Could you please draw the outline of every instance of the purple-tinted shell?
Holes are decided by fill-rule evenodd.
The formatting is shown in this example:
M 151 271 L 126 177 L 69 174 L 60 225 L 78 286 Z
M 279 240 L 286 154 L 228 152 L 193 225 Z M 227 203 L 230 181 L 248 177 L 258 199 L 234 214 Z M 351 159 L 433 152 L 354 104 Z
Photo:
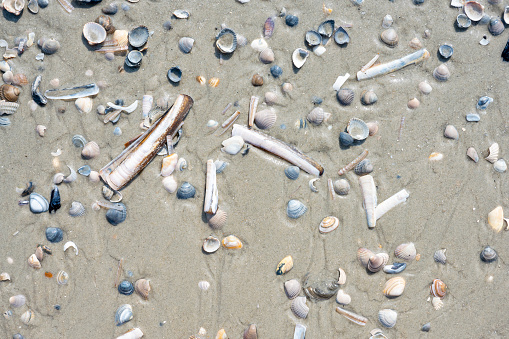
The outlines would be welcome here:
M 264 36 L 265 38 L 269 38 L 273 35 L 274 27 L 275 24 L 273 19 L 274 18 L 270 17 L 265 21 L 264 28 Z

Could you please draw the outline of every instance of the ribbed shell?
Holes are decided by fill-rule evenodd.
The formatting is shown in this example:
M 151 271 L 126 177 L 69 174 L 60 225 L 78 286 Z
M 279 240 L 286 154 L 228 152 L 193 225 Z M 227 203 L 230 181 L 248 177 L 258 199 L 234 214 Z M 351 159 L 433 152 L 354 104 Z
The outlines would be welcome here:
M 442 250 L 437 250 L 434 254 L 434 258 L 435 262 L 441 263 L 441 264 L 445 265 L 446 263 L 446 253 L 445 255 L 446 249 L 440 249 Z
M 293 259 L 291 255 L 288 255 L 279 262 L 276 268 L 276 275 L 281 275 L 285 274 L 290 271 L 293 267 Z
M 225 53 L 233 53 L 235 50 L 237 46 L 237 38 L 236 33 L 232 30 L 228 28 L 223 28 L 219 33 L 216 38 L 216 46 L 220 52 Z
M 131 295 L 134 291 L 134 287 L 132 283 L 126 280 L 123 281 L 119 283 L 118 288 L 117 288 L 119 293 L 123 295 Z
M 1 102 L 0 100 L 0 115 L 11 115 L 15 113 L 19 107 L 19 104 L 14 102 L 10 102 L 2 100 Z
M 357 258 L 363 267 L 367 268 L 369 260 L 369 259 L 375 255 L 372 251 L 366 248 L 359 248 L 357 251 Z
M 74 146 L 80 148 L 80 147 L 84 147 L 87 143 L 86 138 L 81 135 L 74 135 L 72 138 L 72 142 Z
M 59 271 L 56 277 L 56 280 L 59 285 L 64 285 L 68 283 L 69 277 L 68 273 L 62 270 L 60 271 Z
M 358 140 L 362 140 L 366 139 L 369 135 L 369 128 L 365 122 L 361 120 L 356 118 L 352 118 L 349 122 L 347 127 L 347 131 L 348 133 L 353 139 Z
M 149 296 L 150 290 L 151 292 L 150 281 L 146 279 L 139 279 L 135 282 L 134 287 L 135 291 L 142 297 L 147 300 Z
M 397 32 L 392 28 L 388 28 L 381 33 L 380 38 L 382 41 L 390 47 L 394 47 L 398 45 L 399 39 Z
M 292 300 L 298 296 L 301 290 L 301 286 L 300 282 L 296 279 L 292 279 L 285 282 L 284 285 L 285 292 L 288 298 Z
M 333 216 L 328 216 L 323 219 L 320 223 L 319 228 L 319 232 L 325 234 L 323 233 L 327 233 L 331 232 L 336 229 L 339 225 L 339 220 L 337 217 Z
M 490 162 L 493 163 L 494 163 L 498 160 L 499 154 L 499 147 L 498 143 L 493 143 L 489 148 L 489 154 L 485 159 Z
M 192 198 L 194 197 L 196 193 L 196 188 L 195 190 L 194 186 L 187 182 L 184 182 L 181 186 L 177 191 L 177 195 L 176 193 L 178 199 L 187 199 Z
M 221 229 L 225 224 L 227 220 L 227 214 L 224 210 L 218 209 L 214 215 L 207 214 L 208 220 L 208 225 L 213 229 Z
M 335 24 L 334 20 L 329 20 L 322 22 L 318 27 L 317 31 L 323 36 L 327 37 L 331 37 L 334 32 Z
M 400 296 L 403 292 L 406 284 L 405 279 L 402 277 L 397 276 L 388 280 L 385 284 L 383 291 L 384 295 L 387 297 L 392 298 Z
M 435 297 L 442 298 L 445 296 L 447 287 L 444 282 L 439 279 L 434 279 L 431 285 L 430 290 L 431 294 Z
M 341 104 L 346 106 L 351 104 L 354 98 L 354 91 L 350 89 L 344 88 L 337 91 L 337 99 L 339 102 Z
M 118 225 L 118 224 L 124 222 L 127 216 L 126 206 L 122 203 L 115 203 L 115 204 L 119 209 L 109 208 L 105 215 L 108 222 L 114 226 Z
M 360 176 L 365 175 L 371 173 L 374 169 L 374 168 L 370 160 L 369 159 L 365 159 L 355 166 L 354 171 L 356 174 Z
M 209 282 L 204 280 L 205 281 L 199 281 L 198 286 L 202 291 L 205 291 L 209 289 L 210 288 L 210 284 Z
M 395 249 L 394 253 L 397 258 L 402 259 L 408 261 L 414 260 L 416 256 L 416 250 L 415 245 L 411 242 L 409 243 L 405 243 L 400 245 Z
M 361 103 L 364 105 L 371 105 L 377 102 L 378 100 L 378 98 L 375 92 L 371 90 L 366 90 L 361 93 Z
M 133 318 L 133 315 L 132 306 L 128 304 L 125 304 L 120 306 L 117 310 L 115 314 L 115 324 L 118 326 L 123 324 L 129 321 Z
M 76 201 L 72 202 L 69 212 L 69 216 L 70 215 L 73 217 L 77 217 L 81 216 L 85 213 L 85 209 L 83 205 L 79 202 Z
M 433 75 L 436 80 L 441 81 L 443 82 L 448 80 L 450 76 L 450 72 L 446 65 L 444 64 L 442 64 L 435 68 L 434 72 L 433 70 Z
M 16 295 L 9 298 L 9 303 L 11 307 L 17 308 L 22 306 L 25 305 L 26 301 L 26 297 L 23 295 Z
M 330 117 L 330 113 L 324 112 L 324 110 L 320 107 L 315 107 L 307 116 L 307 120 L 315 125 L 319 125 L 324 121 L 325 121 Z
M 290 308 L 296 317 L 304 319 L 308 317 L 307 316 L 309 312 L 309 308 L 306 304 L 306 297 L 302 296 L 295 298 L 292 302 Z
M 207 253 L 213 253 L 217 251 L 221 245 L 219 239 L 213 236 L 208 236 L 204 241 L 202 247 L 203 251 Z
M 384 253 L 378 253 L 371 257 L 368 261 L 367 268 L 369 271 L 374 273 L 379 271 L 383 269 L 383 268 L 387 263 L 389 259 L 389 258 L 388 254 Z
M 258 128 L 263 130 L 271 128 L 275 124 L 277 117 L 276 112 L 272 109 L 263 109 L 265 110 L 258 111 L 256 112 L 254 121 L 256 125 Z
M 490 33 L 494 36 L 496 36 L 502 34 L 505 29 L 505 27 L 503 23 L 500 19 L 501 18 L 493 17 L 492 17 L 488 25 L 488 29 Z
M 397 319 L 397 312 L 393 310 L 389 309 L 382 309 L 384 310 L 380 310 L 378 314 L 378 318 L 380 322 L 384 327 L 391 328 L 395 326 Z
M 179 47 L 182 52 L 187 54 L 187 53 L 191 52 L 192 49 L 194 44 L 194 39 L 193 39 L 189 37 L 184 37 L 179 40 Z
M 93 141 L 89 141 L 84 147 L 81 153 L 82 157 L 86 159 L 92 159 L 96 157 L 100 154 L 100 149 L 97 143 Z
M 0 86 L 0 100 L 5 100 L 9 102 L 16 102 L 18 99 L 20 92 L 19 88 L 16 87 L 12 85 L 6 84 Z
M 497 260 L 498 256 L 496 251 L 492 248 L 489 246 L 487 246 L 481 251 L 480 256 L 481 260 L 487 263 L 493 262 L 493 261 Z
M 287 166 L 284 171 L 288 179 L 294 180 L 298 179 L 298 178 L 300 174 L 300 168 L 297 166 Z
M 293 219 L 296 219 L 300 217 L 306 213 L 307 209 L 307 208 L 303 203 L 298 200 L 290 200 L 287 205 L 287 216 Z
M 388 274 L 396 274 L 400 273 L 406 268 L 407 264 L 405 263 L 399 263 L 396 262 L 392 264 L 384 266 L 383 271 Z

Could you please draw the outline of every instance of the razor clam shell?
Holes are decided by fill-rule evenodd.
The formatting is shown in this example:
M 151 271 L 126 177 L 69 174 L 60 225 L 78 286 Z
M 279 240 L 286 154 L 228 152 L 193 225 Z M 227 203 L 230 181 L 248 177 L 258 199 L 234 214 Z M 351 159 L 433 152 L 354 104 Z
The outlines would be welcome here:
M 355 313 L 349 311 L 342 308 L 338 306 L 337 308 L 336 306 L 336 312 L 342 315 L 347 319 L 361 326 L 365 326 L 368 320 L 364 317 Z
M 124 304 L 119 307 L 115 313 L 115 322 L 116 326 L 119 326 L 129 321 L 133 318 L 133 315 L 132 306 L 128 304 Z
M 206 185 L 204 205 L 204 212 L 208 214 L 216 214 L 218 207 L 218 192 L 216 180 L 216 168 L 213 160 L 209 159 L 207 162 L 206 181 Z
M 395 326 L 397 319 L 397 312 L 393 310 L 389 309 L 384 309 L 379 311 L 378 315 L 378 319 L 383 326 L 389 328 L 391 328 Z
M 291 300 L 295 298 L 299 295 L 301 290 L 301 286 L 300 282 L 296 279 L 292 279 L 287 281 L 284 283 L 284 289 L 287 297 Z
M 402 259 L 407 261 L 411 261 L 415 259 L 416 255 L 416 249 L 414 243 L 410 242 L 411 243 L 404 243 L 400 245 L 395 249 L 394 254 L 397 258 Z
M 393 278 L 392 278 L 387 281 L 384 286 L 383 293 L 386 297 L 390 298 L 394 298 L 402 295 L 404 291 L 406 283 L 405 279 L 402 277 L 398 276 Z
M 41 93 L 39 88 L 42 77 L 41 75 L 38 75 L 32 84 L 31 88 L 31 92 L 33 100 L 39 105 L 43 106 L 47 104 L 47 97 Z
M 370 175 L 366 175 L 359 178 L 359 184 L 360 184 L 363 197 L 363 202 L 366 213 L 367 222 L 369 228 L 374 228 L 376 225 L 376 216 L 375 209 L 377 205 L 377 196 L 376 187 L 374 183 L 373 177 Z
M 445 265 L 447 260 L 445 252 L 446 252 L 446 249 L 440 249 L 442 250 L 437 250 L 434 254 L 434 258 L 435 262 L 441 263 L 441 264 Z
M 307 208 L 303 203 L 298 200 L 293 199 L 288 202 L 286 211 L 287 211 L 288 218 L 289 217 L 293 219 L 297 219 L 306 213 L 307 209 Z
M 396 274 L 400 273 L 406 268 L 407 264 L 405 263 L 398 263 L 396 262 L 390 265 L 386 265 L 383 267 L 383 271 L 388 274 Z
M 138 339 L 142 338 L 144 334 L 143 333 L 139 328 L 133 328 L 124 334 L 116 338 L 117 339 Z
M 377 220 L 382 217 L 382 216 L 393 208 L 406 201 L 409 196 L 408 190 L 407 192 L 406 189 L 402 189 L 402 190 L 385 200 L 383 202 L 376 206 L 375 211 L 375 216 Z
M 302 296 L 298 297 L 296 297 L 292 302 L 290 308 L 293 313 L 296 317 L 304 319 L 308 317 L 307 316 L 309 312 L 309 308 L 306 304 L 306 297 Z
M 293 339 L 305 339 L 306 327 L 305 325 L 300 324 L 296 324 L 295 326 L 294 335 Z
M 74 242 L 70 241 L 69 241 L 65 243 L 63 248 L 64 252 L 69 248 L 73 248 L 74 251 L 76 256 L 77 256 L 79 252 L 78 248 Z
M 11 307 L 17 308 L 22 306 L 25 305 L 26 301 L 26 297 L 23 295 L 16 295 L 9 298 L 9 303 Z
M 94 83 L 85 85 L 67 88 L 59 89 L 53 89 L 45 91 L 45 98 L 54 100 L 56 99 L 65 100 L 76 99 L 95 95 L 99 93 L 99 87 Z M 66 91 L 70 91 L 75 92 L 70 94 L 62 94 Z M 51 95 L 49 94 L 56 93 L 56 95 Z M 78 89 L 80 91 L 74 91 Z

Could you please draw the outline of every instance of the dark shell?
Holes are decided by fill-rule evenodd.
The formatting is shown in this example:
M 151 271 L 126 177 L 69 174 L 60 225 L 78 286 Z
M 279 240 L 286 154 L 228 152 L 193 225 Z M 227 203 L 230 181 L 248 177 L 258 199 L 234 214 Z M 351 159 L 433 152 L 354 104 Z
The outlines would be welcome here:
M 309 31 L 307 31 L 305 35 L 305 39 L 308 45 L 311 46 L 315 46 L 319 45 L 322 41 L 322 37 L 321 36 L 318 32 L 311 30 Z
M 489 246 L 487 246 L 481 251 L 480 256 L 481 260 L 487 263 L 493 262 L 493 261 L 497 260 L 498 256 L 496 251 L 492 248 Z
M 124 280 L 118 285 L 118 289 L 119 293 L 125 295 L 129 295 L 133 294 L 134 290 L 134 287 L 132 283 L 126 280 Z
M 172 25 L 170 20 L 168 20 L 163 23 L 163 28 L 167 30 L 171 30 L 172 29 Z
M 266 38 L 270 38 L 273 34 L 275 24 L 273 19 L 274 18 L 270 17 L 265 21 L 264 28 L 264 37 Z
M 340 287 L 338 283 L 337 278 L 327 278 L 319 275 L 315 276 L 308 274 L 304 277 L 302 285 L 304 292 L 311 300 L 324 300 L 328 299 L 332 297 L 336 294 Z
M 293 27 L 297 25 L 299 20 L 297 16 L 291 15 L 287 15 L 285 19 L 285 22 L 288 26 Z
M 346 147 L 351 146 L 354 142 L 354 140 L 351 135 L 345 132 L 340 132 L 339 139 L 341 145 Z
M 39 5 L 37 1 L 38 0 L 29 0 L 27 7 L 30 12 L 34 14 L 37 14 L 39 10 Z
M 406 263 L 401 263 L 395 262 L 391 265 L 385 265 L 383 269 L 384 272 L 390 274 L 396 274 L 400 273 L 405 269 L 407 265 Z
M 27 186 L 23 191 L 21 194 L 22 197 L 26 196 L 31 194 L 35 188 L 35 184 L 34 183 L 30 181 L 27 185 Z
M 283 70 L 277 65 L 275 65 L 270 68 L 270 71 L 273 77 L 277 78 L 281 76 L 283 72 Z
M 175 83 L 181 82 L 180 81 L 182 77 L 182 73 L 181 69 L 177 66 L 170 68 L 167 74 L 168 79 L 172 82 Z
M 55 227 L 50 227 L 46 229 L 46 239 L 52 243 L 57 243 L 63 240 L 63 234 L 64 234 L 62 229 Z
M 38 0 L 38 4 L 40 8 L 46 8 L 48 6 L 49 2 L 48 0 Z
M 350 89 L 344 88 L 345 89 L 340 89 L 337 93 L 337 99 L 339 102 L 341 104 L 346 106 L 351 104 L 354 98 L 354 91 Z
M 125 221 L 127 214 L 126 210 L 126 206 L 122 203 L 115 203 L 116 206 L 120 208 L 121 209 L 117 209 L 111 208 L 106 212 L 106 218 L 108 222 L 114 226 L 115 226 Z
M 105 14 L 109 15 L 113 15 L 117 13 L 118 11 L 118 5 L 115 3 L 111 3 L 102 8 L 102 12 Z
M 509 62 L 509 40 L 508 40 L 501 54 L 503 61 Z
M 450 58 L 452 55 L 454 50 L 452 46 L 447 44 L 444 44 L 439 47 L 439 52 L 442 57 L 446 59 Z
M 100 15 L 100 16 L 96 18 L 95 22 L 99 24 L 105 29 L 108 34 L 110 34 L 114 33 L 115 29 L 112 23 L 112 19 L 109 16 L 105 15 Z
M 334 27 L 335 23 L 334 20 L 327 20 L 320 24 L 317 31 L 318 31 L 318 33 L 327 38 L 331 37 L 334 32 Z
M 47 100 L 45 96 L 40 92 L 39 86 L 42 79 L 42 75 L 38 75 L 35 79 L 32 85 L 31 90 L 32 97 L 35 102 L 39 105 L 43 106 L 47 104 Z
M 49 213 L 56 212 L 61 206 L 61 202 L 60 195 L 58 187 L 55 186 L 51 193 L 51 197 L 49 205 Z
M 139 48 L 145 45 L 148 40 L 149 36 L 149 31 L 147 27 L 143 26 L 139 26 L 130 31 L 128 37 L 129 43 L 132 47 L 137 48 Z
M 126 65 L 130 67 L 138 67 L 140 66 L 142 61 L 143 55 L 140 51 L 136 50 L 133 50 L 127 54 L 125 61 Z
M 374 168 L 370 160 L 369 159 L 365 159 L 355 166 L 354 171 L 356 174 L 360 176 L 368 174 L 372 172 Z
M 488 29 L 490 33 L 494 36 L 497 36 L 501 34 L 505 30 L 505 26 L 503 22 L 499 19 L 501 18 L 493 17 L 492 17 L 488 25 Z
M 348 33 L 340 26 L 336 31 L 334 34 L 334 38 L 335 42 L 339 45 L 341 45 L 349 43 L 350 39 Z
M 179 189 L 178 189 L 176 194 L 178 199 L 187 199 L 192 198 L 194 197 L 196 193 L 196 188 L 195 190 L 194 186 L 187 182 L 184 182 Z

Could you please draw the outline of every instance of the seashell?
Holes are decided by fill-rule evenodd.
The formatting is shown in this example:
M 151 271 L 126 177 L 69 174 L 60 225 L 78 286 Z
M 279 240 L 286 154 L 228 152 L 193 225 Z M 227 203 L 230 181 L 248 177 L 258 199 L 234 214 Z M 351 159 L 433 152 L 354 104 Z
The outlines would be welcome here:
M 405 279 L 402 277 L 397 276 L 397 277 L 392 278 L 387 281 L 384 286 L 383 293 L 386 297 L 393 298 L 400 296 L 401 296 L 404 290 L 406 283 Z
M 501 206 L 497 206 L 496 208 L 491 211 L 488 215 L 488 223 L 494 231 L 499 232 L 501 231 L 504 225 L 504 220 L 503 209 Z
M 493 262 L 493 261 L 497 260 L 498 256 L 496 251 L 492 248 L 489 246 L 487 246 L 481 251 L 480 256 L 481 260 L 487 263 Z
M 431 294 L 435 297 L 437 297 L 441 299 L 445 297 L 447 287 L 444 282 L 439 279 L 434 279 L 431 285 L 430 290 Z
M 388 28 L 381 33 L 380 38 L 384 43 L 390 47 L 394 47 L 398 45 L 399 39 L 397 32 L 392 28 Z
M 501 34 L 505 29 L 504 23 L 497 17 L 492 17 L 489 22 L 488 25 L 488 29 L 490 33 L 494 36 L 497 36 Z
M 310 46 L 316 46 L 321 44 L 322 40 L 322 36 L 317 31 L 311 30 L 309 31 L 307 31 L 305 35 L 305 39 L 306 43 Z
M 190 15 L 190 13 L 188 11 L 184 10 L 175 10 L 173 13 L 174 16 L 179 19 L 188 19 Z
M 45 198 L 41 195 L 37 193 L 31 193 L 29 199 L 29 204 L 30 210 L 31 212 L 36 214 L 41 213 L 48 211 L 49 207 L 49 203 L 46 198 Z
M 350 89 L 345 88 L 337 91 L 337 99 L 341 105 L 345 105 L 346 106 L 351 104 L 354 98 L 354 91 Z
M 366 90 L 361 93 L 361 103 L 364 105 L 371 105 L 377 102 L 378 100 L 377 96 L 375 92 L 371 90 Z
M 270 92 L 270 91 L 265 93 L 265 102 L 267 105 L 271 105 L 276 104 L 279 100 L 278 94 L 274 92 Z
M 64 178 L 65 178 L 65 175 L 62 173 L 56 173 L 53 178 L 53 183 L 57 185 L 62 183 Z
M 385 28 L 389 28 L 393 23 L 393 19 L 391 15 L 387 14 L 383 19 L 382 23 L 382 27 Z
M 116 338 L 117 339 L 138 339 L 142 338 L 144 334 L 143 333 L 139 328 L 134 328 L 128 331 L 124 334 Z
M 493 98 L 486 96 L 484 96 L 480 98 L 479 99 L 476 106 L 478 110 L 485 110 L 492 101 L 493 103 Z
M 1 272 L 3 273 L 0 273 L 0 281 L 10 281 L 11 279 L 9 274 L 5 272 Z
M 296 219 L 300 217 L 306 213 L 307 209 L 307 208 L 303 203 L 298 200 L 290 200 L 287 205 L 287 216 L 293 219 Z
M 114 207 L 113 208 L 109 208 L 105 215 L 107 220 L 111 225 L 115 226 L 125 221 L 127 214 L 126 210 L 126 206 L 122 203 L 118 202 L 117 203 L 113 203 Z
M 57 227 L 48 227 L 45 232 L 47 240 L 51 242 L 52 243 L 57 243 L 63 240 L 63 234 L 64 236 L 63 230 Z
M 215 44 L 219 51 L 223 53 L 229 54 L 234 52 L 237 46 L 237 40 L 236 33 L 232 30 L 228 28 L 223 28 L 216 37 L 216 42 Z
M 0 87 L 0 100 L 4 100 L 10 102 L 15 102 L 17 101 L 20 94 L 20 92 L 19 88 L 9 84 L 5 84 L 1 86 Z
M 266 41 L 262 38 L 260 38 L 252 41 L 251 46 L 253 49 L 259 52 L 263 51 L 264 49 L 268 47 L 268 45 Z
M 176 193 L 178 199 L 187 199 L 192 198 L 194 197 L 196 193 L 196 188 L 195 190 L 194 186 L 187 182 L 184 182 L 177 191 L 177 195 Z
M 503 18 L 505 23 L 508 24 L 509 24 L 509 6 L 506 6 L 504 9 Z
M 293 52 L 292 57 L 292 61 L 294 66 L 299 69 L 303 66 L 307 59 L 309 55 L 309 53 L 308 51 L 301 48 L 298 48 Z
M 89 176 L 91 171 L 91 167 L 88 165 L 84 165 L 84 166 L 79 167 L 77 172 L 80 174 L 84 176 Z
M 213 229 L 221 229 L 224 225 L 226 222 L 227 218 L 227 214 L 225 211 L 218 209 L 214 215 L 207 214 L 208 221 L 208 225 Z
M 416 249 L 414 243 L 410 242 L 411 243 L 404 243 L 400 245 L 395 249 L 394 253 L 397 258 L 409 261 L 414 260 L 416 256 Z
M 20 15 L 23 10 L 25 4 L 25 0 L 3 0 L 2 3 L 2 7 L 7 11 L 17 16 Z
M 40 137 L 44 137 L 45 131 L 47 129 L 46 126 L 41 125 L 37 125 L 36 128 L 36 130 Z
M 68 283 L 69 277 L 68 273 L 64 272 L 66 271 L 60 270 L 62 271 L 59 271 L 56 277 L 56 280 L 59 285 L 64 285 Z
M 146 279 L 139 279 L 135 282 L 134 286 L 135 290 L 140 296 L 146 300 L 148 300 L 149 294 L 151 290 L 150 283 L 150 281 Z
M 82 157 L 85 159 L 92 159 L 96 157 L 100 154 L 100 149 L 97 143 L 93 141 L 89 141 L 84 147 L 81 153 Z
M 243 334 L 243 339 L 258 339 L 257 332 L 257 328 L 256 324 L 250 324 L 248 328 L 246 329 L 245 330 Z
M 369 259 L 375 255 L 371 250 L 364 248 L 359 248 L 357 252 L 357 258 L 363 267 L 367 268 L 369 261 Z
M 407 107 L 410 109 L 415 109 L 419 107 L 420 103 L 420 101 L 416 98 L 414 98 L 408 101 L 410 102 L 407 103 Z
M 383 269 L 383 268 L 387 263 L 389 259 L 389 258 L 388 254 L 384 253 L 379 253 L 369 258 L 367 266 L 368 271 L 375 273 Z
M 498 160 L 499 154 L 499 147 L 498 143 L 493 143 L 489 148 L 489 154 L 485 159 L 490 162 L 493 163 L 494 163 Z
M 446 65 L 445 64 L 441 64 L 433 71 L 433 75 L 436 80 L 441 81 L 446 81 L 448 80 L 450 76 L 450 72 Z
M 341 268 L 338 268 L 338 279 L 337 284 L 340 285 L 344 285 L 346 282 L 346 275 L 345 271 Z
M 123 46 L 127 47 L 129 39 L 128 36 L 129 36 L 129 32 L 126 30 L 115 30 L 115 31 L 112 35 L 112 40 L 113 44 L 118 46 L 123 47 Z
M 86 139 L 81 135 L 74 135 L 72 138 L 72 142 L 75 147 L 84 147 L 87 143 Z
M 335 24 L 334 20 L 329 20 L 322 22 L 318 27 L 317 32 L 323 36 L 327 38 L 330 38 L 334 32 Z
M 304 319 L 308 317 L 307 316 L 309 312 L 309 308 L 306 304 L 306 297 L 302 296 L 299 296 L 294 299 L 291 304 L 290 308 L 293 313 L 296 317 Z
M 84 98 L 80 98 L 76 99 L 75 104 L 76 107 L 80 113 L 87 113 L 91 112 L 93 105 L 93 101 L 91 98 L 87 97 L 82 97 Z
M 140 48 L 144 46 L 147 42 L 150 34 L 148 28 L 144 26 L 138 26 L 130 31 L 128 34 L 128 41 L 131 46 L 135 48 Z
M 6 84 L 12 84 L 14 77 L 13 71 L 9 70 L 2 75 L 2 78 Z
M 270 38 L 273 34 L 275 23 L 273 18 L 272 17 L 268 17 L 270 18 L 267 18 L 264 24 L 263 34 L 265 38 Z
M 113 15 L 117 13 L 118 9 L 118 5 L 115 3 L 110 3 L 101 9 L 102 12 L 107 15 Z
M 21 315 L 20 320 L 26 325 L 28 325 L 33 321 L 35 314 L 32 310 L 29 309 Z
M 173 83 L 179 83 L 182 78 L 182 70 L 177 66 L 170 68 L 167 73 L 167 76 L 169 80 Z
M 336 31 L 334 34 L 334 38 L 335 42 L 339 45 L 343 45 L 349 43 L 350 39 L 348 33 L 340 26 Z
M 254 74 L 251 81 L 253 86 L 262 86 L 264 82 L 263 79 L 263 77 L 259 74 Z
M 138 50 L 131 50 L 127 55 L 125 59 L 125 64 L 129 67 L 135 68 L 140 66 L 143 58 L 143 54 Z M 116 123 L 116 120 L 112 121 Z
M 275 61 L 275 56 L 273 50 L 270 48 L 266 48 L 260 52 L 259 57 L 260 61 L 265 64 L 269 64 Z
M 419 89 L 421 92 L 422 93 L 426 95 L 431 93 L 432 89 L 431 85 L 425 81 L 419 83 Z
M 283 70 L 277 65 L 275 65 L 270 68 L 270 71 L 273 77 L 278 78 L 283 74 Z
M 293 85 L 290 83 L 286 82 L 282 84 L 281 88 L 282 92 L 288 94 L 286 93 L 290 93 L 293 89 Z
M 173 154 L 168 155 L 163 158 L 161 170 L 161 176 L 165 177 L 171 175 L 175 169 L 177 165 L 178 159 L 178 155 L 175 153 L 171 153 Z
M 242 248 L 243 245 L 239 238 L 233 235 L 229 235 L 222 240 L 222 246 L 228 249 L 238 249 Z
M 353 137 L 349 134 L 345 132 L 340 132 L 339 139 L 341 146 L 346 147 L 351 146 L 354 142 L 354 141 Z M 369 135 L 369 132 L 368 133 Z
M 499 172 L 500 173 L 504 173 L 507 169 L 507 164 L 504 159 L 499 159 L 494 163 L 494 167 L 495 171 Z
M 369 159 L 365 159 L 355 166 L 354 171 L 356 174 L 360 176 L 368 174 L 372 172 L 374 168 L 370 160 Z
M 28 84 L 28 80 L 25 74 L 20 73 L 16 73 L 18 74 L 13 75 L 12 81 L 12 85 L 18 86 L 22 86 Z
M 276 275 L 281 275 L 285 274 L 290 271 L 293 267 L 293 259 L 291 255 L 287 255 L 289 256 L 284 257 L 278 264 L 276 268 Z
M 358 140 L 362 140 L 366 139 L 369 135 L 369 128 L 365 122 L 361 120 L 356 118 L 352 118 L 349 122 L 347 127 L 347 131 L 348 133 L 353 139 Z
M 458 140 L 459 138 L 459 134 L 457 130 L 454 126 L 450 125 L 447 125 L 444 131 L 444 137 L 451 139 Z
M 100 181 L 100 177 L 98 172 L 96 171 L 91 171 L 89 176 L 89 180 L 92 182 L 98 182 Z
M 285 22 L 287 26 L 293 27 L 297 25 L 299 20 L 297 16 L 291 15 L 287 15 L 285 18 Z
M 456 24 L 458 28 L 466 28 L 470 27 L 471 23 L 471 21 L 468 16 L 462 13 L 458 15 L 456 19 Z
M 193 47 L 194 43 L 194 39 L 193 39 L 189 37 L 184 37 L 179 40 L 179 47 L 182 52 L 188 54 L 186 53 L 190 53 Z
M 115 313 L 115 322 L 116 326 L 119 326 L 129 321 L 133 318 L 133 315 L 132 306 L 128 304 L 124 304 L 119 307 Z
M 180 158 L 177 163 L 177 168 L 179 171 L 183 171 L 188 167 L 187 160 L 184 158 Z
M 153 96 L 151 95 L 144 95 L 142 99 L 142 113 L 143 117 L 147 117 L 152 108 L 153 102 Z
M 208 236 L 204 241 L 202 247 L 204 252 L 205 251 L 207 253 L 213 253 L 217 251 L 221 245 L 219 239 L 213 236 Z
M 343 305 L 347 305 L 351 303 L 351 299 L 350 295 L 346 294 L 342 289 L 340 289 L 337 294 L 336 298 L 336 302 L 339 304 Z
M 473 21 L 477 21 L 481 20 L 484 15 L 484 8 L 482 5 L 475 1 L 467 1 L 464 5 L 464 11 L 466 15 L 469 19 Z
M 201 281 L 198 283 L 198 287 L 203 291 L 205 291 L 209 289 L 210 287 L 210 283 L 207 281 Z
M 367 318 L 344 309 L 340 307 L 336 307 L 336 312 L 342 315 L 347 319 L 361 326 L 365 326 L 368 320 Z
M 328 216 L 323 219 L 320 223 L 319 228 L 319 232 L 323 234 L 331 232 L 336 229 L 339 225 L 339 219 L 336 217 L 332 216 Z
M 296 180 L 299 176 L 300 172 L 300 168 L 297 166 L 287 166 L 284 171 L 286 176 L 290 179 L 292 180 Z
M 101 25 L 105 29 L 108 34 L 111 34 L 115 32 L 115 27 L 113 26 L 111 17 L 110 17 L 106 15 L 101 15 L 95 19 L 95 22 Z
M 237 154 L 242 148 L 244 145 L 244 141 L 241 136 L 234 136 L 228 139 L 227 139 L 222 142 L 223 148 L 221 149 L 222 151 L 227 153 L 233 155 Z
M 220 329 L 216 335 L 215 339 L 228 339 L 228 338 L 224 329 Z
M 292 279 L 285 282 L 284 285 L 285 292 L 288 298 L 291 300 L 297 297 L 299 294 L 301 290 L 301 286 L 300 282 L 296 279 Z
M 83 30 L 83 36 L 91 46 L 99 44 L 105 41 L 107 34 L 106 30 L 105 29 L 101 24 L 94 22 L 89 22 L 84 25 Z M 48 53 L 44 52 L 47 54 L 51 54 L 52 53 Z
M 55 186 L 52 191 L 49 205 L 49 213 L 55 212 L 61 207 L 61 203 L 60 194 L 58 188 Z
M 216 173 L 222 173 L 228 165 L 229 163 L 224 161 L 218 160 L 217 159 L 214 163 L 214 164 L 216 167 Z
M 315 107 L 307 116 L 307 120 L 312 123 L 316 125 L 320 125 L 323 121 L 327 121 L 330 118 L 331 114 L 326 112 L 320 107 Z
M 26 297 L 23 295 L 16 295 L 9 298 L 9 303 L 11 307 L 17 308 L 22 306 L 25 305 L 26 301 Z
M 432 300 L 432 304 L 435 310 L 438 310 L 442 308 L 444 304 L 441 298 L 437 297 L 433 297 Z
M 119 293 L 125 295 L 131 295 L 134 291 L 134 287 L 132 283 L 126 280 L 123 281 L 119 283 L 118 288 L 117 288 Z
M 77 247 L 75 243 L 71 241 L 69 241 L 65 243 L 63 248 L 64 252 L 68 249 L 71 248 L 73 248 L 75 255 L 78 255 L 79 252 Z M 42 246 L 41 247 L 42 249 Z
M 383 271 L 388 274 L 395 274 L 400 273 L 406 268 L 407 264 L 405 263 L 398 263 L 396 262 L 390 265 L 386 265 L 383 267 Z
M 477 163 L 479 161 L 479 157 L 477 152 L 474 147 L 469 147 L 467 150 L 467 156 L 471 158 L 473 161 Z
M 40 261 L 37 258 L 35 254 L 33 254 L 28 258 L 28 262 L 29 266 L 30 266 L 36 269 L 40 269 L 41 267 Z
M 178 185 L 173 175 L 169 175 L 169 176 L 164 177 L 163 181 L 162 179 L 163 187 L 171 194 L 173 194 L 176 190 L 177 192 Z
M 441 263 L 441 264 L 445 265 L 446 263 L 446 253 L 445 255 L 446 249 L 440 249 L 442 250 L 437 250 L 434 254 L 434 258 L 435 262 Z
M 318 192 L 318 188 L 315 186 L 315 182 L 321 180 L 318 178 L 314 178 L 310 180 L 309 179 L 308 185 L 309 183 L 309 187 L 312 192 L 316 193 Z
M 447 44 L 444 44 L 439 47 L 439 53 L 443 58 L 447 59 L 451 57 L 454 51 L 452 46 Z
M 397 312 L 393 310 L 389 309 L 382 309 L 384 310 L 380 310 L 378 314 L 378 318 L 380 322 L 384 327 L 391 328 L 395 326 L 397 319 Z
M 480 117 L 479 114 L 475 113 L 469 113 L 471 114 L 467 114 L 466 117 L 465 117 L 468 122 L 478 122 L 480 121 Z
M 9 102 L 4 100 L 0 100 L 0 115 L 5 115 L 3 114 L 10 115 L 15 114 L 18 108 L 19 108 L 19 104 L 14 102 Z
M 346 195 L 348 194 L 350 189 L 350 185 L 348 181 L 345 179 L 339 179 L 334 182 L 333 187 L 336 194 L 341 195 Z
M 268 129 L 274 126 L 275 122 L 276 124 L 277 116 L 275 110 L 271 108 L 267 109 L 266 109 L 259 111 L 258 110 L 255 114 L 254 122 L 258 128 L 263 130 Z

